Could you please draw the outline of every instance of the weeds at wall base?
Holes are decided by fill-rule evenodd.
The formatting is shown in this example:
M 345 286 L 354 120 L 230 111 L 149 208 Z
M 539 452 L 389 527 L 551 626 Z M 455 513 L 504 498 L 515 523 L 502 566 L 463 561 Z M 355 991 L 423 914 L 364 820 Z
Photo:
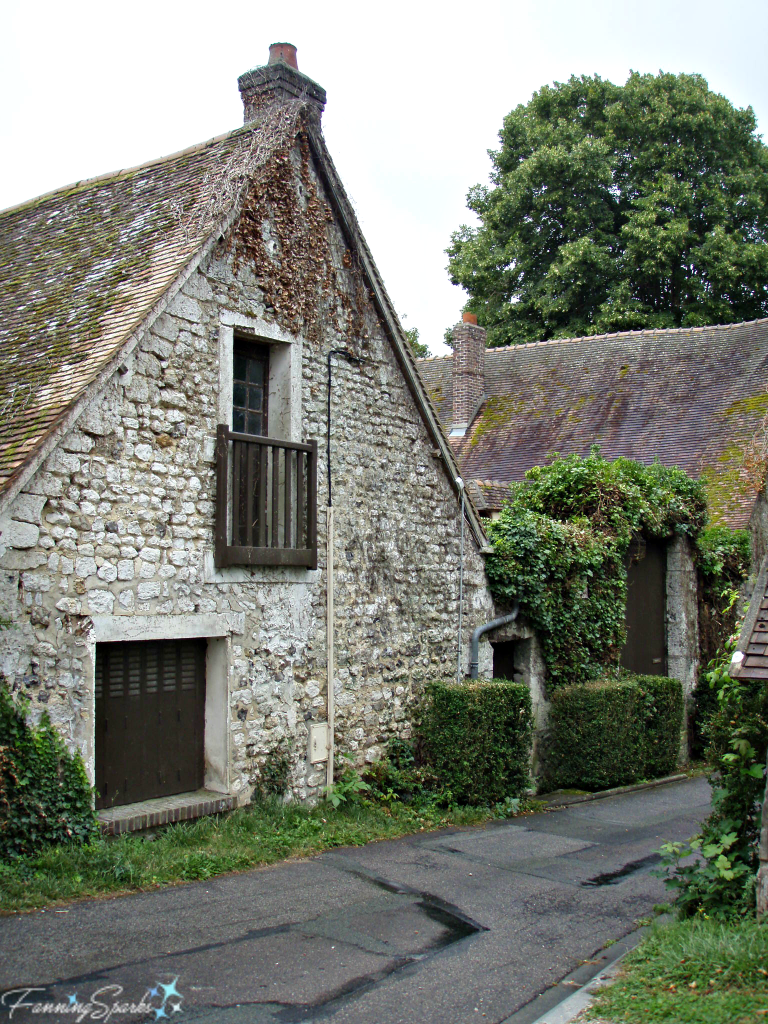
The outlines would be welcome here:
M 440 807 L 432 803 L 410 805 L 401 801 L 364 806 L 350 802 L 336 809 L 326 801 L 314 808 L 269 799 L 226 814 L 169 826 L 152 835 L 135 834 L 109 839 L 97 838 L 86 844 L 52 846 L 34 856 L 22 857 L 11 863 L 0 864 L 0 912 L 11 913 L 82 899 L 145 891 L 269 865 L 289 859 L 307 857 L 332 848 L 363 845 L 368 842 L 448 827 L 469 826 L 527 811 L 525 802 L 495 807 Z

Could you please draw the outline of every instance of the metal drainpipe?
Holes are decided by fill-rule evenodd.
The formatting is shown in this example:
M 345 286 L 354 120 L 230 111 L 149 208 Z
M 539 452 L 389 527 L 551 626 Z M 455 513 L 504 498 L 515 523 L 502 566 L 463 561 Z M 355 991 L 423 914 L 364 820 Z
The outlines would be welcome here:
M 334 664 L 335 659 L 334 640 L 334 514 L 332 502 L 331 459 L 331 401 L 332 379 L 332 355 L 344 357 L 348 362 L 359 366 L 363 361 L 347 349 L 338 348 L 329 350 L 327 358 L 328 369 L 327 384 L 327 484 L 328 496 L 326 525 L 327 529 L 327 578 L 326 582 L 327 594 L 327 716 L 328 738 L 326 770 L 326 786 L 332 786 L 334 782 L 335 725 Z
M 479 671 L 479 641 L 481 636 L 487 632 L 513 622 L 517 617 L 519 610 L 519 602 L 515 600 L 513 610 L 509 614 L 500 617 L 478 627 L 472 632 L 471 645 L 470 678 L 477 679 Z
M 459 477 L 455 481 L 461 492 L 461 529 L 460 552 L 459 589 L 459 606 L 458 629 L 457 658 L 457 665 L 456 682 L 460 683 L 462 652 L 462 628 L 463 606 L 463 583 L 464 561 L 464 528 L 465 506 L 465 493 L 463 480 Z

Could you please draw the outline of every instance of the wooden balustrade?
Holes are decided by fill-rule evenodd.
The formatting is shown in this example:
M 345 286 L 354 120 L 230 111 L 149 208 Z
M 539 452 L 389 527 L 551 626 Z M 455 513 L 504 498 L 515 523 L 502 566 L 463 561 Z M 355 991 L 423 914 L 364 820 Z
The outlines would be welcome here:
M 216 446 L 217 490 L 215 525 L 215 557 L 217 566 L 246 565 L 284 565 L 317 568 L 317 442 L 298 443 L 234 432 L 224 425 L 218 425 Z

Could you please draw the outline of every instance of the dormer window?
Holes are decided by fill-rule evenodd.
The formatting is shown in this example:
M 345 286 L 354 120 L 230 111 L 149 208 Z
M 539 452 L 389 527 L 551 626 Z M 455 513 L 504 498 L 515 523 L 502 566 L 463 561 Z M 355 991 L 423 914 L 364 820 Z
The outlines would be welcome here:
M 268 393 L 269 371 L 269 350 L 268 346 L 235 340 L 233 354 L 233 410 L 232 419 L 234 431 L 261 436 L 268 437 Z

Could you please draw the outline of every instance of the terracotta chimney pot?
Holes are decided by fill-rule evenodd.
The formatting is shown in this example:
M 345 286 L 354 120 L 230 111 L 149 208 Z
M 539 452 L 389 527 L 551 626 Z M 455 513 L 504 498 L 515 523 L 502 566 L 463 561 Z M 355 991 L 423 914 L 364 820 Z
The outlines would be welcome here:
M 282 61 L 298 71 L 297 56 L 297 49 L 295 45 L 288 43 L 275 43 L 270 45 L 269 50 L 268 66 Z
M 477 325 L 477 316 L 470 312 L 464 312 L 462 315 L 462 322 L 470 324 Z

